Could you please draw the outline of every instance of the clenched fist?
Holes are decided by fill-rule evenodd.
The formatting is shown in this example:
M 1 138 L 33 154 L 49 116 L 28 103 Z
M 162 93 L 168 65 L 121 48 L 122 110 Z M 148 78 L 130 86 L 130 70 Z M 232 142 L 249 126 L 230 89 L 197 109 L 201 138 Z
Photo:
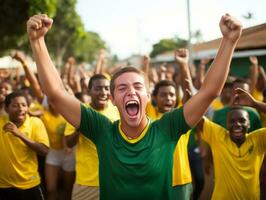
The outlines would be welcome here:
M 27 22 L 27 32 L 30 40 L 36 40 L 41 38 L 44 37 L 44 36 L 52 26 L 53 20 L 50 18 L 45 14 L 41 14 L 39 15 L 35 15 L 29 18 L 29 19 Z
M 241 22 L 236 19 L 228 14 L 224 14 L 226 15 L 223 15 L 220 21 L 220 29 L 222 34 L 225 39 L 227 39 L 233 43 L 233 44 L 237 42 L 241 35 L 242 30 L 242 26 Z

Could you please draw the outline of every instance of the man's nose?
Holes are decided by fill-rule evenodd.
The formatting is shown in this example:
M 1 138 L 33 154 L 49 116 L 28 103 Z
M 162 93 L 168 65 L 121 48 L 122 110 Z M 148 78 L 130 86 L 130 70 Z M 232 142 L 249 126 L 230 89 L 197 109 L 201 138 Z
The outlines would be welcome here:
M 131 96 L 136 94 L 136 91 L 134 87 L 130 87 L 128 90 L 128 95 L 130 95 Z

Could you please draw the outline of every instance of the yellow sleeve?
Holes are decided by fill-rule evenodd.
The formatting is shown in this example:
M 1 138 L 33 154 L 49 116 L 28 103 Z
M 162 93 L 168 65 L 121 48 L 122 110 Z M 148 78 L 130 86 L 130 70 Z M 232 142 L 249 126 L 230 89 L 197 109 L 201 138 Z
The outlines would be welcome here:
M 146 108 L 146 112 L 147 116 L 153 120 L 157 119 L 157 116 L 156 112 L 157 112 L 155 107 L 152 105 L 152 104 L 150 100 L 147 104 Z
M 255 89 L 252 94 L 253 97 L 257 100 L 262 102 L 263 100 L 263 93 L 259 91 L 255 88 Z
M 215 123 L 208 119 L 209 118 L 204 117 L 204 122 L 202 134 L 202 139 L 206 141 L 209 145 L 214 145 L 219 138 L 221 138 L 225 133 L 226 135 L 227 130 Z
M 33 135 L 32 139 L 36 142 L 41 143 L 47 146 L 48 148 L 49 146 L 49 141 L 47 132 L 45 127 L 43 123 L 39 118 L 33 117 L 33 124 L 32 135 Z
M 251 135 L 254 139 L 257 146 L 258 150 L 261 154 L 265 154 L 266 152 L 266 128 L 263 128 L 259 129 L 250 133 L 250 137 Z
M 75 127 L 71 125 L 71 124 L 67 122 L 66 125 L 64 133 L 65 136 L 71 135 L 76 131 Z

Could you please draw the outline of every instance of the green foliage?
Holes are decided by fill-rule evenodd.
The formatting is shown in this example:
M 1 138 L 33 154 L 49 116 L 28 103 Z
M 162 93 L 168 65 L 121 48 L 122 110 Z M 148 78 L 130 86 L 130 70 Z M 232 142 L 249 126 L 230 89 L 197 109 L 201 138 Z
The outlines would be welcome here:
M 75 56 L 78 61 L 85 61 L 89 63 L 92 63 L 95 59 L 96 55 L 98 54 L 99 50 L 105 48 L 105 44 L 97 33 L 93 32 L 84 32 L 80 37 L 76 38 L 75 39 L 71 45 L 65 56 L 66 57 L 73 55 Z
M 79 61 L 83 61 L 91 63 L 94 60 L 95 56 L 99 49 L 104 48 L 104 43 L 100 37 L 97 33 L 90 32 L 86 32 L 83 24 L 79 16 L 76 12 L 75 8 L 76 0 L 58 0 L 58 4 L 61 6 L 58 6 L 56 15 L 53 20 L 54 20 L 53 27 L 49 32 L 46 38 L 47 46 L 49 47 L 49 51 L 55 61 L 57 66 L 61 66 L 63 64 L 62 61 L 68 59 L 66 58 L 70 56 L 74 56 Z
M 152 58 L 162 53 L 173 50 L 180 48 L 183 48 L 187 46 L 187 41 L 183 39 L 177 38 L 173 38 L 175 39 L 163 39 L 159 41 L 160 42 L 153 45 L 153 49 L 150 55 Z
M 0 50 L 0 54 L 4 54 L 4 52 L 13 49 L 21 49 L 25 50 L 28 42 L 26 35 L 26 23 L 29 17 L 32 13 L 43 12 L 49 15 L 54 15 L 56 10 L 56 4 L 57 0 L 4 0 L 0 0 L 0 35 L 1 41 Z
M 57 5 L 57 0 L 41 0 L 43 1 L 37 0 L 29 0 L 29 3 L 28 16 L 30 16 L 41 13 L 45 13 L 50 17 L 54 17 L 56 13 Z
M 85 29 L 80 17 L 75 10 L 76 0 L 4 0 L 0 0 L 0 38 L 1 36 L 0 54 L 11 49 L 19 49 L 27 52 L 31 52 L 26 32 L 26 23 L 29 17 L 35 14 L 41 13 L 45 13 L 54 20 L 52 29 L 49 32 L 46 37 L 46 41 L 49 51 L 57 66 L 61 66 L 63 60 L 69 56 L 73 56 L 80 60 L 92 63 L 99 50 L 105 47 L 105 44 L 97 33 L 84 31 Z

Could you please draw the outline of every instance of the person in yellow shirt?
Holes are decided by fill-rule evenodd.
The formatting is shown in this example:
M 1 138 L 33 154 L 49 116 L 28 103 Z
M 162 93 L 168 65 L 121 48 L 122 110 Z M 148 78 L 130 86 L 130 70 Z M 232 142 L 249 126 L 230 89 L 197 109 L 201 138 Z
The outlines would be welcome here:
M 266 105 L 266 90 L 263 91 L 263 94 L 264 98 L 262 103 L 261 101 L 256 99 L 255 97 L 244 90 L 243 90 L 239 88 L 235 90 L 235 92 L 236 94 L 234 98 L 234 103 L 237 104 L 245 106 L 249 106 L 254 108 L 257 109 L 260 114 L 262 119 L 263 127 L 265 127 Z M 265 159 L 266 161 L 265 157 L 261 168 L 260 177 L 260 185 L 261 199 L 266 199 L 266 193 L 265 189 L 266 181 L 266 164 Z
M 210 145 L 213 157 L 214 167 L 214 175 L 215 179 L 214 190 L 212 195 L 212 199 L 260 199 L 260 189 L 259 174 L 266 150 L 266 128 L 256 130 L 248 134 L 247 133 L 250 123 L 248 112 L 240 106 L 235 106 L 230 109 L 227 118 L 227 130 L 224 128 L 210 121 L 206 118 L 203 119 L 199 126 L 202 134 L 202 139 L 206 141 Z M 234 100 L 234 105 L 248 105 L 260 110 L 261 103 L 253 103 L 256 102 L 246 91 L 237 88 Z M 249 104 L 245 103 L 247 98 L 250 98 L 249 102 L 254 102 Z
M 0 117 L 0 150 L 1 154 L 0 159 L 0 164 L 1 168 L 0 173 L 0 199 L 9 200 L 15 200 L 34 199 L 38 200 L 44 199 L 40 185 L 40 178 L 38 171 L 37 154 L 44 156 L 48 153 L 48 149 L 49 143 L 45 127 L 41 120 L 35 117 L 30 117 L 28 114 L 28 103 L 25 96 L 22 92 L 14 92 L 6 96 L 5 103 L 5 107 L 7 115 Z
M 65 145 L 64 138 L 64 132 L 67 122 L 49 103 L 48 108 L 45 108 L 43 114 L 41 118 L 46 128 L 48 134 L 50 145 L 49 153 L 46 157 L 45 164 L 45 175 L 47 195 L 47 200 L 56 200 L 59 193 L 58 190 L 58 183 L 61 178 L 63 181 L 62 192 L 61 194 L 65 200 L 71 199 L 71 193 L 73 185 L 75 178 L 75 161 L 74 150 L 69 148 Z
M 65 134 L 67 143 L 72 147 L 77 144 L 76 149 L 76 180 L 73 189 L 72 196 L 72 200 L 90 200 L 99 199 L 99 188 L 98 165 L 98 157 L 95 145 L 92 141 L 75 131 L 74 127 L 67 123 Z M 110 84 L 108 79 L 104 75 L 100 74 L 96 74 L 90 78 L 89 85 L 88 83 L 89 94 L 91 98 L 91 103 L 87 106 L 93 109 L 107 117 L 111 120 L 114 121 L 119 119 L 119 114 L 117 110 L 111 103 L 109 100 L 110 90 L 109 91 Z

